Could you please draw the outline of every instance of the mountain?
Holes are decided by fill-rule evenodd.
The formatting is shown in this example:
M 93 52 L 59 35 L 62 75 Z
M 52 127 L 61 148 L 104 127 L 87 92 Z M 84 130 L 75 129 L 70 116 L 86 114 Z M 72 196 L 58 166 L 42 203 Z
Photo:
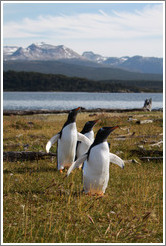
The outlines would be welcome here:
M 82 56 L 88 59 L 89 60 L 90 60 L 97 63 L 103 64 L 104 62 L 104 61 L 108 59 L 107 57 L 104 57 L 98 54 L 95 54 L 91 51 L 86 51 L 88 52 L 83 52 Z
M 113 69 L 119 69 L 117 76 L 123 78 L 120 74 L 124 74 L 124 71 L 150 74 L 155 74 L 162 75 L 163 71 L 163 58 L 150 57 L 134 56 L 132 57 L 126 56 L 118 58 L 119 57 L 108 57 L 93 53 L 92 51 L 87 51 L 80 55 L 71 49 L 68 48 L 63 45 L 58 45 L 58 46 L 47 44 L 42 42 L 38 44 L 32 44 L 26 48 L 19 47 L 15 46 L 4 46 L 4 59 L 5 69 L 11 69 L 11 67 L 15 70 L 16 66 L 18 70 L 18 63 L 15 64 L 11 62 L 20 62 L 20 68 L 26 69 L 28 72 L 32 64 L 28 63 L 28 68 L 23 68 L 24 64 L 23 61 L 34 61 L 36 62 L 33 69 L 38 72 L 43 72 L 43 64 L 38 62 L 51 61 L 60 62 L 65 64 L 65 69 L 58 69 L 55 64 L 59 67 L 60 63 L 54 63 L 53 67 L 58 71 L 68 76 L 74 76 L 80 73 L 82 77 L 87 77 L 88 69 L 99 68 L 102 73 L 103 78 L 99 75 L 100 79 L 105 79 L 110 79 L 110 74 L 116 74 L 117 70 L 110 70 Z M 72 75 L 66 74 L 66 66 L 71 67 L 72 71 Z M 44 68 L 44 72 L 46 69 L 46 73 L 49 73 L 51 69 L 49 68 Z M 74 69 L 74 65 L 76 69 L 82 70 L 82 72 L 76 71 L 73 73 Z M 96 79 L 93 74 L 91 79 Z M 139 77 L 145 77 L 148 75 L 142 76 Z M 133 73 L 130 77 L 135 75 Z M 39 69 L 39 63 L 41 67 Z M 79 65 L 81 67 L 76 67 Z M 84 74 L 82 73 L 84 70 Z M 105 68 L 105 75 L 104 73 Z
M 81 55 L 84 57 L 92 61 L 92 62 L 96 62 L 101 64 L 110 65 L 108 66 L 124 69 L 130 71 L 145 73 L 149 73 L 162 74 L 163 72 L 163 60 L 162 58 L 150 57 L 134 56 L 132 57 L 126 56 L 118 58 L 116 57 L 103 57 L 97 54 L 95 54 L 91 51 L 87 52 L 85 52 Z
M 4 46 L 3 48 L 3 52 L 4 60 L 10 59 L 10 57 L 15 51 L 19 49 L 19 47 L 17 46 Z
M 67 62 L 59 60 L 55 61 L 43 61 L 23 60 L 19 60 L 11 61 L 13 60 L 5 61 L 4 61 L 3 65 L 4 71 L 8 71 L 10 70 L 17 71 L 36 72 L 48 74 L 61 74 L 72 77 L 77 77 L 89 79 L 94 80 L 133 80 L 137 81 L 139 80 L 162 81 L 162 75 L 160 74 L 145 74 L 141 73 L 131 72 L 117 68 L 106 67 L 84 66 L 86 65 L 76 64 L 70 63 L 70 60 L 68 58 Z
M 10 57 L 8 55 L 8 60 L 50 60 L 69 59 L 75 58 L 80 59 L 84 59 L 84 57 L 83 57 L 72 50 L 68 48 L 63 45 L 56 46 L 52 45 L 46 44 L 42 42 L 41 44 L 32 44 L 26 48 L 19 47 L 16 51 L 11 54 Z

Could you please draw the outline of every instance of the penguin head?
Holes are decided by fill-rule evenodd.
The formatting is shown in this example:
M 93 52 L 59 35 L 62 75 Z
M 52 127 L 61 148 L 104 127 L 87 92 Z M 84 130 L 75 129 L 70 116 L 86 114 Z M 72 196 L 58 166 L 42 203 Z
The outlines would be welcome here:
M 96 140 L 97 142 L 101 142 L 106 141 L 107 138 L 111 132 L 117 128 L 119 128 L 119 126 L 116 126 L 112 127 L 103 127 L 99 129 L 96 135 L 95 141 Z
M 93 127 L 98 121 L 98 118 L 97 120 L 91 121 L 86 122 L 81 132 L 83 134 L 84 134 L 91 131 Z
M 80 107 L 73 109 L 69 112 L 67 122 L 70 123 L 75 122 L 76 118 L 77 115 L 80 110 Z

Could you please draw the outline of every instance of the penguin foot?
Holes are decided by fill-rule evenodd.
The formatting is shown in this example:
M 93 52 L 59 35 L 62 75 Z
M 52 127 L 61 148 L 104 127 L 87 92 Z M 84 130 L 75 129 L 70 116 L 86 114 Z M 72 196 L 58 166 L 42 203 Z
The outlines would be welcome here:
M 104 195 L 104 193 L 102 192 L 100 193 L 98 193 L 97 196 L 99 197 L 103 197 Z
M 86 195 L 91 196 L 97 196 L 99 199 L 99 197 L 103 197 L 104 195 L 104 193 L 102 192 L 99 193 L 97 192 L 94 193 L 89 191 L 89 192 L 86 193 Z
M 90 192 L 85 193 L 86 195 L 90 196 L 94 195 Z

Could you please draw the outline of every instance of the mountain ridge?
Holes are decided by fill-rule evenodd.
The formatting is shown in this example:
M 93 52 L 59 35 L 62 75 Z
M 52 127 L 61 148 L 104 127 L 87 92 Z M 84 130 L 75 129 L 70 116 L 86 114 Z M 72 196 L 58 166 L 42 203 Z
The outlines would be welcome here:
M 62 60 L 68 63 L 73 64 L 75 59 L 77 65 L 78 63 L 81 65 L 86 66 L 86 65 L 94 67 L 102 67 L 117 68 L 132 72 L 146 73 L 153 74 L 163 74 L 163 59 L 155 57 L 145 57 L 137 55 L 132 57 L 127 56 L 119 57 L 121 58 L 115 57 L 108 57 L 93 53 L 92 51 L 86 51 L 81 55 L 69 48 L 63 45 L 58 45 L 58 46 L 47 44 L 43 42 L 42 43 L 36 44 L 34 43 L 25 48 L 14 46 L 4 46 L 4 61 L 16 61 L 20 60 L 27 61 L 55 61 Z
M 3 67 L 4 71 L 8 71 L 11 70 L 15 71 L 36 72 L 48 74 L 61 74 L 66 76 L 77 77 L 95 80 L 97 81 L 100 80 L 113 80 L 111 79 L 120 80 L 137 80 L 135 81 L 141 80 L 162 81 L 163 79 L 162 75 L 160 74 L 145 74 L 141 73 L 131 72 L 117 68 L 88 66 L 75 64 L 78 62 L 76 60 L 74 64 L 70 62 L 66 62 L 58 60 L 59 61 L 28 61 L 19 60 L 15 61 L 4 61 Z

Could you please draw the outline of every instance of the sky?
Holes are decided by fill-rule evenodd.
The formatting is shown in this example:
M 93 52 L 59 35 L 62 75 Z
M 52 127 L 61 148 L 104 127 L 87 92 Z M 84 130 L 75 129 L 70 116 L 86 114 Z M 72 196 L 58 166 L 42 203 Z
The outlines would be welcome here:
M 129 2 L 73 2 L 28 2 L 24 1 L 14 2 L 9 2 L 5 1 L 3 4 L 3 45 L 17 46 L 26 47 L 33 43 L 38 43 L 43 42 L 54 45 L 64 45 L 78 53 L 81 54 L 85 51 L 93 51 L 94 53 L 106 56 L 118 57 L 139 55 L 149 57 L 163 57 L 163 27 L 164 19 L 163 12 L 164 6 L 164 1 L 148 2 L 137 1 Z

